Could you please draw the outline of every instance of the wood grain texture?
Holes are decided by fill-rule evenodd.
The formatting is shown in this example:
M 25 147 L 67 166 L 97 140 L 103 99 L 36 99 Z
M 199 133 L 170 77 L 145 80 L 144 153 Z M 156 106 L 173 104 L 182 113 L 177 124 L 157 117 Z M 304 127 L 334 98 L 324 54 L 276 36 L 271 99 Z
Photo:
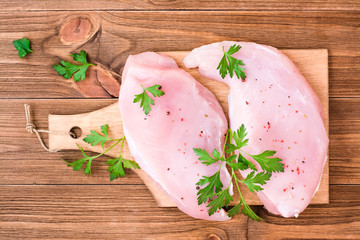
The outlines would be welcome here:
M 170 1 L 147 0 L 51 1 L 15 1 L 5 0 L 0 2 L 0 188 L 0 239 L 9 239 L 206 239 L 359 239 L 360 209 L 359 195 L 360 175 L 360 65 L 360 9 L 358 0 L 319 0 L 217 1 L 174 0 Z M 169 51 L 190 50 L 201 45 L 224 40 L 253 41 L 274 46 L 281 49 L 306 49 L 323 48 L 329 50 L 330 123 L 330 204 L 309 206 L 297 219 L 286 219 L 270 215 L 259 207 L 254 208 L 267 222 L 254 223 L 243 216 L 237 216 L 229 222 L 219 223 L 192 219 L 175 208 L 158 208 L 151 195 L 142 182 L 132 171 L 127 171 L 127 177 L 110 183 L 103 158 L 94 163 L 92 177 L 87 177 L 81 172 L 72 172 L 59 157 L 73 160 L 79 157 L 78 152 L 68 151 L 62 153 L 48 154 L 40 148 L 35 136 L 26 132 L 23 105 L 28 102 L 33 108 L 35 124 L 41 128 L 47 128 L 47 114 L 72 114 L 88 112 L 108 105 L 115 100 L 80 99 L 87 95 L 93 98 L 110 98 L 114 95 L 108 92 L 107 83 L 119 84 L 121 79 L 119 75 L 128 54 L 146 51 Z M 90 87 L 81 87 L 58 76 L 51 67 L 62 59 L 69 59 L 68 54 L 81 49 L 88 51 L 91 62 L 97 63 L 100 68 L 99 72 L 92 69 L 87 80 Z M 12 45 L 12 41 L 23 36 L 28 37 L 35 52 L 24 59 L 19 59 Z M 97 90 L 89 93 L 91 87 Z
M 175 208 L 158 208 L 151 195 L 145 186 L 102 186 L 91 185 L 81 186 L 58 185 L 36 186 L 7 186 L 1 185 L 0 190 L 2 194 L 0 200 L 1 207 L 0 212 L 0 238 L 17 239 L 32 237 L 38 239 L 52 239 L 58 237 L 62 239 L 180 239 L 212 239 L 236 239 L 322 239 L 326 231 L 326 239 L 357 239 L 360 233 L 360 199 L 353 197 L 360 194 L 360 186 L 331 186 L 330 204 L 309 206 L 297 219 L 287 219 L 271 215 L 265 210 L 259 207 L 253 209 L 266 221 L 259 223 L 250 220 L 246 221 L 244 215 L 237 215 L 231 221 L 223 222 L 213 222 L 193 219 Z
M 282 0 L 284 1 L 270 0 L 264 1 L 260 0 L 230 1 L 231 0 L 223 1 L 216 0 L 212 1 L 200 0 L 201 1 L 190 0 L 174 0 L 170 1 L 154 0 L 149 1 L 143 0 L 132 1 L 128 0 L 119 1 L 113 0 L 88 1 L 84 0 L 79 0 L 75 1 L 67 0 L 56 2 L 48 0 L 39 1 L 33 0 L 27 0 L 23 1 L 19 4 L 15 1 L 0 1 L 0 8 L 3 10 L 21 10 L 25 11 L 44 10 L 115 10 L 119 11 L 124 10 L 184 10 L 184 9 L 189 10 L 214 10 L 218 9 L 239 10 L 295 10 L 299 11 L 312 10 L 360 10 L 360 5 L 358 1 L 354 0 L 329 0 L 325 1 L 317 0 L 300 0 L 296 1 Z
M 358 63 L 360 58 L 359 31 L 360 11 L 336 12 L 312 11 L 308 12 L 279 11 L 275 14 L 271 11 L 195 11 L 166 11 L 80 12 L 57 12 L 41 11 L 39 12 L 0 12 L 0 52 L 5 53 L 0 60 L 0 98 L 45 98 L 81 98 L 86 95 L 75 88 L 71 80 L 67 80 L 57 75 L 51 67 L 62 59 L 69 59 L 68 53 L 83 49 L 89 52 L 89 61 L 100 64 L 115 77 L 121 72 L 128 55 L 145 51 L 178 51 L 190 50 L 201 45 L 225 40 L 252 41 L 273 46 L 282 49 L 310 49 L 323 48 L 329 50 L 329 61 L 330 97 L 360 97 L 360 67 Z M 91 22 L 91 29 L 88 33 L 84 24 L 85 37 L 81 37 L 76 41 L 69 44 L 69 39 L 64 42 L 59 34 L 63 26 L 75 19 L 81 19 Z M 12 45 L 12 41 L 23 36 L 28 37 L 35 52 L 24 59 L 19 59 Z M 92 96 L 103 98 L 112 96 L 105 93 L 99 93 Z

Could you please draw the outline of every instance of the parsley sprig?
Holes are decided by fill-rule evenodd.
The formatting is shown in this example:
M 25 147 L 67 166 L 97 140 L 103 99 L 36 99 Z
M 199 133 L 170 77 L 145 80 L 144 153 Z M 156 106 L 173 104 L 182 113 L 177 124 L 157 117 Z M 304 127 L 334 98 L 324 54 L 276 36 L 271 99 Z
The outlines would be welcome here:
M 232 217 L 240 212 L 246 215 L 256 221 L 264 220 L 255 214 L 246 202 L 241 193 L 239 185 L 241 183 L 245 184 L 251 192 L 257 192 L 263 190 L 262 186 L 271 178 L 273 172 L 284 172 L 284 166 L 281 159 L 273 156 L 277 152 L 267 150 L 257 155 L 251 155 L 242 150 L 242 147 L 248 146 L 248 139 L 246 139 L 247 134 L 245 126 L 241 124 L 241 127 L 235 131 L 228 130 L 226 135 L 225 142 L 226 143 L 228 139 L 234 143 L 224 144 L 224 148 L 221 157 L 219 152 L 215 148 L 210 155 L 206 150 L 198 148 L 193 149 L 200 162 L 206 165 L 210 165 L 220 161 L 219 169 L 213 176 L 203 176 L 195 185 L 205 186 L 198 191 L 198 204 L 207 203 L 209 208 L 208 212 L 209 216 L 213 214 L 218 210 L 225 206 L 228 207 L 230 203 L 233 199 L 229 190 L 231 183 L 224 189 L 220 176 L 221 168 L 224 163 L 231 168 L 231 182 L 234 181 L 240 196 L 240 202 L 228 211 L 228 216 Z M 250 169 L 252 170 L 245 179 L 238 179 L 234 172 L 238 170 L 245 170 Z M 257 172 L 258 170 L 253 163 L 246 159 L 244 155 L 252 158 L 259 164 L 262 170 L 261 172 Z M 223 154 L 228 153 L 228 158 Z
M 143 109 L 144 112 L 147 116 L 151 110 L 151 106 L 149 105 L 154 105 L 154 101 L 148 94 L 149 91 L 153 96 L 154 97 L 159 97 L 164 95 L 165 93 L 161 90 L 161 86 L 156 84 L 155 85 L 145 88 L 142 84 L 141 87 L 143 88 L 143 92 L 139 94 L 136 94 L 134 99 L 133 102 L 133 103 L 140 102 L 140 108 L 144 108 Z
M 28 54 L 33 52 L 30 47 L 30 43 L 29 40 L 24 37 L 21 39 L 20 39 L 13 41 L 13 43 L 14 47 L 18 50 L 18 54 L 20 58 L 23 58 Z
M 241 66 L 245 65 L 242 60 L 237 59 L 232 56 L 231 55 L 239 51 L 241 47 L 242 46 L 238 45 L 234 44 L 235 45 L 230 46 L 229 50 L 226 52 L 223 46 L 222 50 L 224 54 L 217 68 L 222 78 L 224 79 L 228 73 L 232 78 L 234 74 L 234 71 L 238 79 L 243 78 L 241 79 L 246 79 L 245 69 Z
M 74 60 L 82 64 L 80 65 L 76 65 L 71 63 L 67 61 L 62 60 L 59 64 L 54 65 L 53 68 L 57 71 L 59 75 L 63 76 L 66 79 L 70 79 L 72 75 L 73 76 L 74 82 L 78 82 L 84 80 L 86 76 L 86 72 L 88 68 L 89 67 L 95 65 L 95 64 L 88 63 L 87 58 L 87 54 L 84 50 L 80 50 L 80 54 L 76 54 L 76 53 L 69 55 L 72 56 Z
M 109 166 L 107 170 L 110 174 L 110 179 L 111 181 L 117 178 L 125 176 L 124 168 L 129 168 L 140 169 L 139 165 L 134 161 L 123 158 L 123 149 L 125 140 L 125 136 L 121 138 L 117 139 L 113 139 L 108 136 L 108 124 L 100 126 L 102 135 L 92 129 L 90 134 L 88 135 L 82 140 L 92 146 L 94 146 L 100 143 L 103 149 L 106 142 L 115 142 L 114 144 L 99 154 L 94 156 L 88 156 L 82 147 L 78 145 L 78 147 L 82 153 L 84 157 L 73 162 L 68 162 L 64 160 L 67 164 L 67 166 L 72 167 L 75 172 L 81 170 L 83 164 L 86 162 L 84 171 L 85 175 L 91 175 L 91 165 L 93 160 L 107 153 L 108 152 L 121 142 L 120 154 L 118 158 L 108 160 L 106 163 Z

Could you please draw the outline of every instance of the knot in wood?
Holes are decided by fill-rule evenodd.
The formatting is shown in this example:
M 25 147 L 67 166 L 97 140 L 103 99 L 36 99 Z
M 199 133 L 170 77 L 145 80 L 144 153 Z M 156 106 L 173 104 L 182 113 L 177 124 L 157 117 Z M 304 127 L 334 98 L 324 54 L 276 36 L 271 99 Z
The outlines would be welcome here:
M 222 240 L 222 238 L 215 234 L 210 234 L 207 239 L 208 240 Z
M 91 21 L 86 17 L 78 17 L 74 19 L 72 19 L 62 25 L 59 32 L 59 37 L 61 41 L 62 42 L 66 45 L 70 45 L 70 44 L 83 41 L 87 39 L 91 33 L 92 28 L 93 30 L 93 25 Z

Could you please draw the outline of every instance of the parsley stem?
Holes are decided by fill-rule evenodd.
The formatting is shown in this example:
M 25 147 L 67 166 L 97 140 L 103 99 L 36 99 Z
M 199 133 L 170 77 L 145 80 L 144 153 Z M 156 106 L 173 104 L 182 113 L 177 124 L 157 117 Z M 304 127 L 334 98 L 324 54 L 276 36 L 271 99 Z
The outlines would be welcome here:
M 113 148 L 119 143 L 122 141 L 124 141 L 125 137 L 122 138 L 119 139 L 118 138 L 116 143 L 112 145 L 112 146 L 102 153 L 100 153 L 100 154 L 95 156 L 94 158 L 97 158 L 103 155 L 109 151 Z M 113 139 L 115 140 L 117 139 L 115 139 Z
M 125 139 L 125 135 L 122 139 L 122 143 L 120 152 L 120 156 L 122 156 Z
M 225 142 L 224 143 L 223 150 L 221 158 L 223 158 L 223 157 L 225 153 L 226 144 L 228 139 L 229 133 L 231 134 L 231 130 L 230 132 L 228 128 L 225 138 Z M 223 161 L 222 159 L 221 161 Z

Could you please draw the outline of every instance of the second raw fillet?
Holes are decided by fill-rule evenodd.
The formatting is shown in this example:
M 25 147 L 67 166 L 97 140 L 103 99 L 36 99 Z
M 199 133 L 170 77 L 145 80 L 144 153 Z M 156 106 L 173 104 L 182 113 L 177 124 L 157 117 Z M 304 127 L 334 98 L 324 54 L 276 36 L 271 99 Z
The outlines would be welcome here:
M 235 130 L 244 124 L 248 132 L 249 144 L 243 150 L 250 154 L 257 154 L 266 150 L 276 150 L 276 157 L 282 158 L 285 168 L 285 173 L 274 173 L 271 178 L 258 194 L 266 209 L 272 213 L 288 217 L 297 216 L 308 206 L 319 185 L 327 155 L 328 139 L 322 118 L 322 111 L 320 103 L 316 95 L 299 71 L 289 58 L 280 51 L 272 47 L 248 42 L 219 42 L 194 49 L 184 60 L 185 66 L 189 68 L 198 67 L 201 74 L 209 78 L 223 82 L 230 86 L 229 101 L 229 114 L 231 129 Z M 241 49 L 232 56 L 243 61 L 247 79 L 238 79 L 228 75 L 222 80 L 217 67 L 224 54 L 222 48 L 226 51 L 234 44 L 240 45 Z M 250 171 L 242 171 L 241 173 L 245 178 Z M 260 166 L 252 159 L 248 157 L 260 170 Z

